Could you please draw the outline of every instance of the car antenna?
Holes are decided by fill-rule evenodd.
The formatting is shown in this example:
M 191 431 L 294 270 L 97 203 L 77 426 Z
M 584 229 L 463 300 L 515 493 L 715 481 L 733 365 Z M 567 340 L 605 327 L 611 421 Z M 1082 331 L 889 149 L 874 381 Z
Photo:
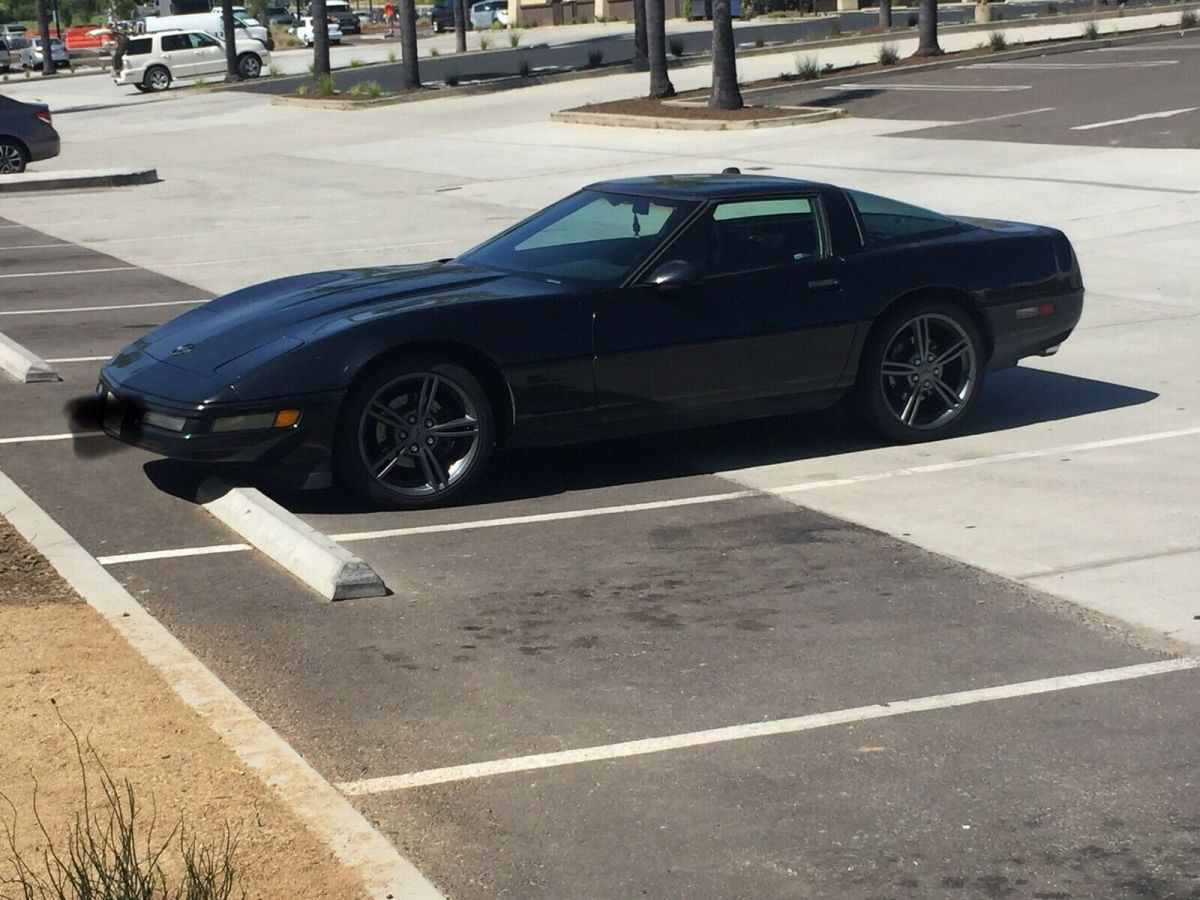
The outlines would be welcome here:
M 738 175 L 742 174 L 740 169 L 734 166 L 730 166 L 722 170 L 721 174 L 726 175 Z

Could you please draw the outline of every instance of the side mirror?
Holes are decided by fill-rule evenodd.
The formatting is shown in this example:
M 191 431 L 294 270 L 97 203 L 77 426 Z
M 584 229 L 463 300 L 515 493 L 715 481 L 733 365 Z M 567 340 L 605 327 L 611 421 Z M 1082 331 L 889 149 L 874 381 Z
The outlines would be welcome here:
M 697 269 L 692 263 L 684 260 L 672 260 L 660 264 L 649 276 L 647 283 L 661 291 L 673 290 L 694 284 L 699 280 Z

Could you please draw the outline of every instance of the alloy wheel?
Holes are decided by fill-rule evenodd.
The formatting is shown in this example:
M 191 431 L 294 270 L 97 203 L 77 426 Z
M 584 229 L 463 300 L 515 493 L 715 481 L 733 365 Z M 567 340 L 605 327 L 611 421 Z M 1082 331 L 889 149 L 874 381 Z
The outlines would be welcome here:
M 19 147 L 7 142 L 0 142 L 0 174 L 14 174 L 22 172 L 24 168 L 24 158 Z
M 905 427 L 920 431 L 931 431 L 943 428 L 957 418 L 966 407 L 978 380 L 978 360 L 973 341 L 961 324 L 948 316 L 935 313 L 924 313 L 907 320 L 893 334 L 886 344 L 879 373 L 884 401 L 895 419 Z
M 381 487 L 404 498 L 425 498 L 444 493 L 467 476 L 480 452 L 480 429 L 479 412 L 463 387 L 444 375 L 434 372 L 413 372 L 389 382 L 375 392 L 363 409 L 358 430 L 359 453 L 365 469 Z

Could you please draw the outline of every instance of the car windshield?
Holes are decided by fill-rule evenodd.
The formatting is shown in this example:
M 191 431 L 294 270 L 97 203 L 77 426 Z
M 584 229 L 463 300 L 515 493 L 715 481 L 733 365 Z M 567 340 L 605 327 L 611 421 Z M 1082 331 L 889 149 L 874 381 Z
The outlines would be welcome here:
M 458 262 L 516 273 L 542 276 L 551 280 L 568 279 L 604 284 L 617 284 L 643 262 L 665 241 L 696 206 L 694 201 L 658 199 L 585 190 L 556 203 L 494 238 L 460 256 Z

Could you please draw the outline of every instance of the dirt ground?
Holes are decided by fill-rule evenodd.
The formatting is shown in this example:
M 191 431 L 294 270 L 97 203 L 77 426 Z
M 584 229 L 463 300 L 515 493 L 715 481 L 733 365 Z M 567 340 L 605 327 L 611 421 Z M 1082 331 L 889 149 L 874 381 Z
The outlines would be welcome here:
M 93 747 L 118 785 L 128 778 L 143 809 L 156 812 L 155 836 L 165 837 L 179 820 L 202 842 L 218 845 L 226 823 L 239 835 L 234 863 L 240 886 L 247 898 L 320 898 L 358 900 L 367 896 L 365 889 L 238 759 L 111 627 L 70 589 L 47 562 L 0 517 L 0 897 L 21 895 L 3 881 L 14 874 L 5 829 L 16 825 L 16 845 L 27 859 L 40 860 L 45 842 L 32 814 L 35 783 L 38 814 L 57 844 L 82 806 L 81 774 L 73 738 L 56 713 Z M 95 762 L 88 765 L 92 807 L 101 794 Z M 176 857 L 176 842 L 164 858 Z

